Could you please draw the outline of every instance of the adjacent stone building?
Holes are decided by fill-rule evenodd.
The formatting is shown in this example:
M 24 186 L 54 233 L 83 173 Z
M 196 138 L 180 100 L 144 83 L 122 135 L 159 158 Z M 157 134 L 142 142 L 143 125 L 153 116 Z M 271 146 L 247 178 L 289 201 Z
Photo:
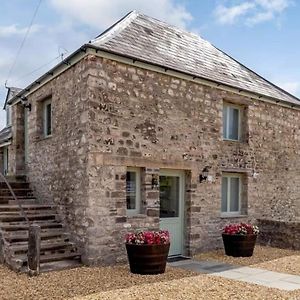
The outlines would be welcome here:
M 195 34 L 189 33 L 149 17 L 132 12 L 95 39 L 84 45 L 62 62 L 8 101 L 13 110 L 12 127 L 12 152 L 9 169 L 12 174 L 26 175 L 40 201 L 56 203 L 65 222 L 83 251 L 83 261 L 88 264 L 106 264 L 121 261 L 125 259 L 124 234 L 132 229 L 169 229 L 172 241 L 171 255 L 188 255 L 221 246 L 220 229 L 228 222 L 267 220 L 287 223 L 300 222 L 300 100 L 261 77 Z

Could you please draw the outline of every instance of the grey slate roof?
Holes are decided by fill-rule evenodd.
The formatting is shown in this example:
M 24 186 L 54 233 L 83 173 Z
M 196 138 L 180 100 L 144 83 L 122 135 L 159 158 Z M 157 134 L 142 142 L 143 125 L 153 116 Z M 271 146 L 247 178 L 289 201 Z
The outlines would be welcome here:
M 0 144 L 1 144 L 10 140 L 12 136 L 11 127 L 7 127 L 3 128 L 0 132 Z
M 276 86 L 243 65 L 205 40 L 195 34 L 182 30 L 147 16 L 134 12 L 132 12 L 118 22 L 95 39 L 90 42 L 90 44 L 102 50 L 109 51 L 120 55 L 129 56 L 133 58 L 196 76 L 243 90 L 266 96 L 290 103 L 300 105 L 300 100 L 282 89 Z

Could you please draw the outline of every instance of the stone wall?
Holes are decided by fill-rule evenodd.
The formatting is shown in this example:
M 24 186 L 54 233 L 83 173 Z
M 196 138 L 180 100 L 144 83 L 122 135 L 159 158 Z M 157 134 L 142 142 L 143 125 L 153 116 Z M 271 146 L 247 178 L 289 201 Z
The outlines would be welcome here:
M 143 172 L 151 170 L 158 174 L 160 169 L 171 169 L 186 170 L 185 226 L 185 254 L 193 254 L 197 252 L 221 246 L 220 230 L 225 223 L 243 221 L 254 221 L 258 218 L 266 218 L 276 220 L 299 221 L 300 173 L 299 148 L 300 150 L 299 111 L 267 103 L 184 80 L 123 64 L 106 59 L 91 56 L 89 61 L 90 73 L 88 80 L 90 92 L 90 148 L 89 165 L 90 183 L 89 206 L 91 218 L 94 222 L 90 229 L 90 258 L 95 264 L 124 258 L 123 234 L 132 228 L 159 228 L 159 192 L 150 190 L 146 178 L 142 183 L 142 202 L 144 206 L 143 213 L 135 217 L 126 217 L 125 179 L 126 167 L 140 167 Z M 222 218 L 220 214 L 221 198 L 221 174 L 225 172 L 240 172 L 245 178 L 246 201 L 244 207 L 246 214 L 237 218 Z M 242 123 L 243 133 L 241 142 L 223 141 L 222 136 L 222 110 L 224 101 L 240 105 L 242 110 Z M 208 166 L 211 180 L 199 183 L 199 174 Z M 103 249 L 99 258 L 94 257 L 99 248 Z
M 260 229 L 259 240 L 260 243 L 266 245 L 274 247 L 295 249 L 296 250 L 300 250 L 300 222 L 289 222 L 261 219 L 263 220 L 258 220 L 258 224 Z
M 4 151 L 2 146 L 0 149 L 0 172 L 4 173 L 3 172 L 4 168 Z
M 34 92 L 28 96 L 32 108 L 28 115 L 29 152 L 28 159 L 28 177 L 34 189 L 39 200 L 46 202 L 53 202 L 58 205 L 60 214 L 63 218 L 63 220 L 76 239 L 83 250 L 87 241 L 86 231 L 92 222 L 86 211 L 88 203 L 88 176 L 87 172 L 88 154 L 88 134 L 89 130 L 88 119 L 88 107 L 87 70 L 84 58 L 83 60 Z M 45 138 L 43 134 L 42 110 L 43 100 L 52 98 L 52 136 Z
M 25 167 L 24 139 L 24 107 L 20 104 L 19 104 L 12 107 L 12 143 L 8 147 L 8 175 L 25 175 L 26 172 Z
M 300 153 L 299 111 L 259 101 L 185 80 L 90 55 L 74 66 L 46 84 L 28 97 L 33 109 L 29 114 L 29 142 L 28 175 L 40 199 L 57 203 L 65 222 L 84 250 L 84 262 L 91 264 L 107 264 L 125 260 L 124 234 L 130 229 L 159 229 L 159 190 L 152 183 L 152 178 L 157 177 L 161 169 L 183 170 L 185 174 L 185 200 L 184 215 L 185 229 L 184 242 L 187 255 L 221 246 L 220 230 L 227 222 L 254 221 L 258 218 L 289 221 L 300 221 L 299 197 L 300 193 Z M 222 218 L 220 213 L 221 205 L 221 172 L 240 172 L 244 179 L 244 215 L 234 218 Z M 240 105 L 242 110 L 242 124 L 243 132 L 241 142 L 224 141 L 222 137 L 222 110 L 224 101 Z M 129 218 L 126 213 L 126 167 L 140 167 L 142 176 L 141 188 L 142 206 L 140 214 Z M 42 133 L 41 110 L 42 101 L 52 97 L 53 117 L 53 132 L 51 137 L 44 139 Z M 199 183 L 199 176 L 207 166 L 209 170 L 209 180 Z

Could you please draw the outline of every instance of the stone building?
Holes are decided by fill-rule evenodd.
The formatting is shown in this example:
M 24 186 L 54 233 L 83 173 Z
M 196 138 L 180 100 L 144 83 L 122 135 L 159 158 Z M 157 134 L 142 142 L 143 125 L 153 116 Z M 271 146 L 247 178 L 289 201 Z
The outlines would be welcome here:
M 124 234 L 132 229 L 169 229 L 172 241 L 170 255 L 191 255 L 201 251 L 221 246 L 220 229 L 228 222 L 264 220 L 300 224 L 300 103 L 298 99 L 260 76 L 195 34 L 181 30 L 147 16 L 132 12 L 94 39 L 77 50 L 62 62 L 8 100 L 7 104 L 12 108 L 11 154 L 8 158 L 8 175 L 26 175 L 38 199 L 57 205 L 64 222 L 73 235 L 83 254 L 82 261 L 88 264 L 105 264 L 123 261 L 125 257 Z

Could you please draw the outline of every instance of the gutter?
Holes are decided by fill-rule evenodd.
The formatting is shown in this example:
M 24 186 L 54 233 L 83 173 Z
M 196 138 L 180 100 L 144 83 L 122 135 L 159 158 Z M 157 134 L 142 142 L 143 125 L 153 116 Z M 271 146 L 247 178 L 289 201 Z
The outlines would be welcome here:
M 104 50 L 96 46 L 89 44 L 85 44 L 71 54 L 65 59 L 25 88 L 8 101 L 9 104 L 14 105 L 21 101 L 26 101 L 26 96 L 30 95 L 36 90 L 74 65 L 86 56 L 90 54 L 124 63 L 128 65 L 136 66 L 145 69 L 172 76 L 194 82 L 199 83 L 222 90 L 245 96 L 249 98 L 258 100 L 298 110 L 300 110 L 300 99 L 298 103 L 293 103 L 261 94 L 248 91 L 244 89 L 229 85 L 222 82 L 214 81 L 189 73 L 180 71 L 157 64 L 148 62 L 144 60 L 135 58 L 135 57 L 118 53 L 110 50 Z M 297 101 L 296 96 L 294 101 Z

